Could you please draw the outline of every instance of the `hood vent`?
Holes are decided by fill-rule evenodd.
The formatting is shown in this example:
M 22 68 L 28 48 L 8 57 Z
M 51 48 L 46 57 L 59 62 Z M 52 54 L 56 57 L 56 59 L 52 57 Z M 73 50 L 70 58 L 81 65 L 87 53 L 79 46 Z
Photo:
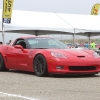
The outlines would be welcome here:
M 76 57 L 82 58 L 86 57 L 84 56 L 78 56 Z

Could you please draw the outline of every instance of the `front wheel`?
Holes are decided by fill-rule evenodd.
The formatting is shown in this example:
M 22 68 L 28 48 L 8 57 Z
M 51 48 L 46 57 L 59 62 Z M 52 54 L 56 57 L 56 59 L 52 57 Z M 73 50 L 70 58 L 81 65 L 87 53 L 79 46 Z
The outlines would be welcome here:
M 7 70 L 4 62 L 4 60 L 1 54 L 0 55 L 0 71 L 7 71 L 8 69 Z
M 34 60 L 34 70 L 36 75 L 41 77 L 46 76 L 48 75 L 47 68 L 47 63 L 45 57 L 42 55 L 40 54 L 36 56 Z

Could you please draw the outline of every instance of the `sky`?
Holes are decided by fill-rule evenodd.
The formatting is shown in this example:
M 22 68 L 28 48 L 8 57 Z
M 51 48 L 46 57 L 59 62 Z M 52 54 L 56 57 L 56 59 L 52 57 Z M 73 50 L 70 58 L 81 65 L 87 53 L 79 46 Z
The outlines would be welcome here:
M 94 4 L 99 3 L 100 3 L 100 0 L 14 0 L 14 2 L 13 9 L 16 10 L 21 10 L 32 11 L 47 12 L 54 12 L 61 13 L 76 14 L 84 14 L 88 15 L 88 14 L 90 15 L 91 13 L 91 9 Z M 5 41 L 8 41 L 10 39 L 15 39 L 15 38 L 20 36 L 19 34 L 15 34 L 11 33 L 13 34 L 5 34 Z M 3 5 L 3 0 L 0 0 L 0 9 L 2 9 Z M 2 36 L 0 33 L 0 40 L 2 40 Z

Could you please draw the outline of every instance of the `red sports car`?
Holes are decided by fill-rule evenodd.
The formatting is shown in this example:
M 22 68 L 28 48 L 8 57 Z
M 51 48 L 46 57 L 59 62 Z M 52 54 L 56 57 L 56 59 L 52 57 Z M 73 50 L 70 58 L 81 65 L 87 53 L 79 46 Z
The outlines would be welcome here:
M 38 76 L 45 76 L 49 73 L 60 74 L 98 74 L 96 73 L 100 72 L 100 56 L 95 52 L 91 50 L 72 50 L 68 48 L 68 46 L 59 41 L 49 37 L 19 37 L 21 38 L 17 38 L 12 45 L 0 45 L 0 70 L 3 71 L 10 69 L 21 70 L 33 72 Z

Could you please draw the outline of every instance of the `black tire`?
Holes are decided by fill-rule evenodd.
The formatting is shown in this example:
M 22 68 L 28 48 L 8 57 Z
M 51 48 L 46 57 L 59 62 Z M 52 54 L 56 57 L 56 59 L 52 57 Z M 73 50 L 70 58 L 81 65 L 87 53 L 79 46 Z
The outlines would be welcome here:
M 37 76 L 42 77 L 49 75 L 48 74 L 47 67 L 47 63 L 45 57 L 42 55 L 40 54 L 36 56 L 34 60 L 34 71 Z
M 7 70 L 4 62 L 4 60 L 1 54 L 0 55 L 0 71 L 7 71 L 8 69 Z

